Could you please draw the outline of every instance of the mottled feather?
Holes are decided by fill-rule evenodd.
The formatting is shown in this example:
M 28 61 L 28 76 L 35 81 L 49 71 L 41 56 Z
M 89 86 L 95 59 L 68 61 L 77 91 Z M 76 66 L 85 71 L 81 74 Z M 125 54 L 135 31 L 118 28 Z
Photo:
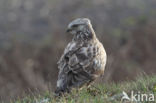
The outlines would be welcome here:
M 106 62 L 106 54 L 103 46 L 96 37 L 96 36 L 93 29 L 89 19 L 85 18 L 78 18 L 70 23 L 68 26 L 68 32 L 74 35 L 73 40 L 69 43 L 65 49 L 63 54 L 58 62 L 59 73 L 58 78 L 57 84 L 57 88 L 55 92 L 58 95 L 65 92 L 69 92 L 73 87 L 77 87 L 78 88 L 93 81 L 98 77 L 104 73 L 105 66 Z

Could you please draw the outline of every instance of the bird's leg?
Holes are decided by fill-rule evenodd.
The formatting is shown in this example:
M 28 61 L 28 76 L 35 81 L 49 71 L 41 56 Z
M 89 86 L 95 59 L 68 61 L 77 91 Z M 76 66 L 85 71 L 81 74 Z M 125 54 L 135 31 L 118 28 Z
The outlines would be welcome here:
M 95 86 L 94 86 L 92 82 L 91 84 L 87 86 L 87 93 L 88 91 L 91 95 L 96 96 L 97 94 L 101 94 L 101 90 Z
M 90 86 L 94 88 L 98 91 L 101 92 L 101 90 L 95 86 L 93 85 Z

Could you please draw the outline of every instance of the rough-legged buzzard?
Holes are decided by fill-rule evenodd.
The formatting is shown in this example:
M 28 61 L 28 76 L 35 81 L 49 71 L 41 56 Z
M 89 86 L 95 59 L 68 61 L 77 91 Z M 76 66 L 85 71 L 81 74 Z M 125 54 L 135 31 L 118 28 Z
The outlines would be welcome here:
M 72 88 L 78 88 L 86 84 L 88 85 L 98 77 L 104 73 L 106 62 L 106 53 L 104 48 L 97 38 L 95 33 L 92 27 L 90 20 L 87 18 L 79 18 L 74 20 L 68 25 L 67 32 L 73 35 L 73 39 L 72 40 L 67 46 L 65 49 L 63 54 L 58 62 L 59 73 L 58 78 L 56 92 L 55 90 L 56 95 L 59 95 L 65 92 L 69 92 L 71 89 Z

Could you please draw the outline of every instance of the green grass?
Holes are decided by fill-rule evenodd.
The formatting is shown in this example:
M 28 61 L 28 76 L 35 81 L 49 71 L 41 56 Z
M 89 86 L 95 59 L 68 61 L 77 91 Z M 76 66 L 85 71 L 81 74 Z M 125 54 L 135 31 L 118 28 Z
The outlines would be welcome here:
M 66 94 L 65 96 L 58 98 L 57 96 L 57 98 L 49 91 L 43 94 L 30 96 L 30 95 L 25 97 L 21 99 L 22 98 L 15 100 L 17 101 L 12 101 L 12 103 L 57 103 L 55 102 L 62 103 L 121 103 L 121 97 L 117 97 L 114 99 L 112 99 L 112 97 L 120 95 L 124 90 L 128 95 L 129 96 L 131 95 L 131 91 L 133 91 L 137 93 L 139 92 L 142 93 L 151 94 L 151 93 L 155 95 L 155 101 L 153 102 L 147 102 L 145 101 L 141 103 L 156 103 L 156 76 L 150 76 L 152 77 L 145 76 L 142 78 L 137 79 L 139 80 L 134 81 L 130 81 L 114 84 L 116 83 L 102 84 L 95 84 L 95 87 L 91 87 L 91 89 L 89 90 L 85 88 L 82 88 L 84 89 L 77 91 L 79 90 L 73 90 L 71 94 Z M 44 101 L 45 99 L 45 102 L 40 102 L 43 101 Z

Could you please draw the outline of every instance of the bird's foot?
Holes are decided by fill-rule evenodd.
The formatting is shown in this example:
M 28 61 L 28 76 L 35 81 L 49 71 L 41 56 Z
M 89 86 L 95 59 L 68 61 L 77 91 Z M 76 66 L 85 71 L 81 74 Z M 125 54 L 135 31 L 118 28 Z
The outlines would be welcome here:
M 94 96 L 101 94 L 101 90 L 98 88 L 92 85 L 91 85 L 87 88 L 87 92 Z

